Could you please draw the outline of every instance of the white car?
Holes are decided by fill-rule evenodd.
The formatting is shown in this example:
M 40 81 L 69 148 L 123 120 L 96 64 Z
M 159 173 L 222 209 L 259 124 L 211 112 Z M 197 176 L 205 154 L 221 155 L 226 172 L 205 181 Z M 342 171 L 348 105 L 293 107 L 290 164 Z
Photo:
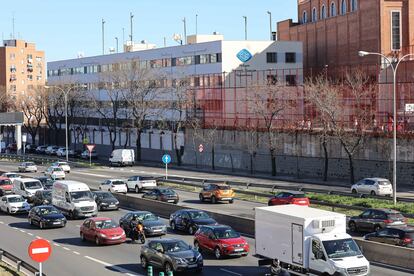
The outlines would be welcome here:
M 65 179 L 65 173 L 62 168 L 54 166 L 50 166 L 44 173 L 44 175 L 50 177 L 50 178 L 55 180 L 60 179 Z
M 18 170 L 20 172 L 37 172 L 38 169 L 37 168 L 36 164 L 32 162 L 24 162 L 20 164 L 19 163 Z
M 56 152 L 56 155 L 59 157 L 66 157 L 66 148 L 64 147 L 59 148 Z M 69 149 L 68 154 L 68 156 L 72 157 L 76 154 L 75 153 L 73 149 Z
M 149 189 L 156 188 L 157 186 L 157 180 L 152 177 L 134 176 L 132 176 L 128 178 L 127 183 L 127 187 L 129 191 L 132 190 L 136 192 L 136 193 L 140 193 L 141 191 L 145 189 Z
M 389 196 L 393 195 L 393 188 L 391 183 L 388 179 L 380 178 L 366 178 L 361 180 L 355 184 L 351 186 L 351 192 L 355 194 L 369 194 L 374 196 L 376 195 L 380 195 Z
M 66 173 L 70 173 L 71 168 L 70 167 L 68 163 L 63 161 L 58 161 L 54 163 L 53 162 L 52 166 L 57 167 L 63 168 L 61 169 Z
M 108 179 L 110 180 L 106 180 L 101 183 L 99 189 L 104 191 L 108 191 L 114 193 L 127 193 L 127 186 L 125 181 L 120 179 Z
M 11 181 L 12 183 L 14 179 L 18 179 L 22 177 L 19 174 L 11 172 L 5 172 L 7 173 L 3 173 L 1 176 L 9 178 Z
M 30 208 L 30 206 L 22 196 L 18 195 L 6 195 L 1 198 L 0 203 L 0 210 L 7 213 L 12 214 L 21 213 L 25 213 L 29 212 Z

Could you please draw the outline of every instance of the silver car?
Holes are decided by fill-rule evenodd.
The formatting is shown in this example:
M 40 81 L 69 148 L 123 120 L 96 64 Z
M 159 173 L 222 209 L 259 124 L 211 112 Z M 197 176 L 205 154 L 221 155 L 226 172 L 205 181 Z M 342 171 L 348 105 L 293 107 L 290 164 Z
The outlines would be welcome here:
M 188 271 L 201 272 L 203 268 L 203 257 L 199 252 L 183 241 L 178 239 L 157 239 L 149 241 L 146 245 L 141 247 L 141 254 L 140 259 L 142 268 L 146 269 L 150 265 L 163 269 L 167 274 L 170 272 L 181 272 Z
M 20 164 L 19 163 L 18 170 L 20 172 L 37 172 L 37 170 L 38 170 L 36 165 L 34 164 L 36 163 L 30 162 L 24 162 Z

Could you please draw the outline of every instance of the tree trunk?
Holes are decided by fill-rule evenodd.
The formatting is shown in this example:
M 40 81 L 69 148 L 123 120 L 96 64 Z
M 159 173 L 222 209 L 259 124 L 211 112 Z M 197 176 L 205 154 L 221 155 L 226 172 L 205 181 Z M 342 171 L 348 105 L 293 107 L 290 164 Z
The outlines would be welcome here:
M 177 160 L 177 165 L 180 166 L 181 166 L 182 162 L 181 154 L 181 150 L 176 148 L 175 147 L 175 151 Z
M 254 154 L 250 153 L 250 174 L 254 175 L 253 174 L 253 155 Z
M 37 132 L 35 133 L 30 133 L 32 142 L 32 144 L 36 144 L 35 140 Z
M 212 168 L 212 170 L 215 170 L 215 149 L 214 145 L 212 145 L 211 154 L 212 155 L 211 158 L 212 164 L 211 162 Z
M 326 137 L 323 137 L 323 141 L 322 143 L 324 154 L 324 164 L 323 181 L 325 181 L 326 183 L 328 175 L 328 170 L 329 160 L 328 155 L 327 144 Z
M 355 183 L 354 170 L 353 158 L 352 154 L 348 153 L 346 154 L 348 154 L 350 174 L 350 184 L 354 184 Z
M 271 166 L 272 176 L 276 176 L 277 172 L 276 167 L 276 160 L 275 151 L 274 149 L 270 149 Z
M 137 129 L 137 133 L 136 146 L 137 150 L 136 148 L 137 153 L 136 157 L 136 161 L 141 161 L 141 135 L 142 131 L 141 129 Z

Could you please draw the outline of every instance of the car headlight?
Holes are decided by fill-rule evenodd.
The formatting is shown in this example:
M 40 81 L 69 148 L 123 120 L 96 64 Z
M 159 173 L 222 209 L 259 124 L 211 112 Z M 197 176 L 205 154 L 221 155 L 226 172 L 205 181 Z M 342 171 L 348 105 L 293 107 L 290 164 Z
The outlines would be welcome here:
M 99 233 L 99 236 L 103 238 L 107 238 L 107 236 L 105 234 L 101 233 Z
M 226 248 L 230 246 L 231 245 L 226 244 L 222 244 L 222 247 Z
M 180 258 L 174 258 L 174 259 L 177 264 L 185 264 L 186 263 L 184 259 Z
M 105 205 L 104 206 L 108 205 L 108 203 L 101 203 L 101 205 Z

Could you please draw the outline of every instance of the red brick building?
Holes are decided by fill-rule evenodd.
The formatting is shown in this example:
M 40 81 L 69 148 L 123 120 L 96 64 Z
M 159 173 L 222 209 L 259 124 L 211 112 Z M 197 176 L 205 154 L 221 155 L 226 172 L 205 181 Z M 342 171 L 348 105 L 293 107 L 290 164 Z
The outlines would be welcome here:
M 378 64 L 379 58 L 374 56 L 361 58 L 357 55 L 359 50 L 382 53 L 388 56 L 393 56 L 398 50 L 402 54 L 411 51 L 410 45 L 414 45 L 414 0 L 298 0 L 298 14 L 299 22 L 295 23 L 290 19 L 277 23 L 277 30 L 278 40 L 297 40 L 303 42 L 304 60 L 304 69 L 322 68 L 327 65 L 331 68 L 364 64 Z

